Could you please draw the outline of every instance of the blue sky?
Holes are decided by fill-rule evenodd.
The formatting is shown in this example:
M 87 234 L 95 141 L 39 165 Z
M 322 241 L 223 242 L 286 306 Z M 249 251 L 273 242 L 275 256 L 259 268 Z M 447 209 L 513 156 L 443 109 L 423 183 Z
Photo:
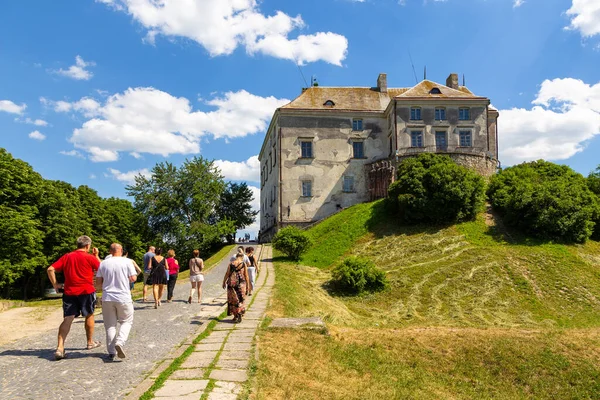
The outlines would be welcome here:
M 0 146 L 29 163 L 47 179 L 61 179 L 76 185 L 87 184 L 104 196 L 125 197 L 125 184 L 137 173 L 151 169 L 156 162 L 167 160 L 179 165 L 185 158 L 198 154 L 217 161 L 228 180 L 244 180 L 258 188 L 259 170 L 256 158 L 273 110 L 298 95 L 305 84 L 297 64 L 308 82 L 315 75 L 322 86 L 374 86 L 379 72 L 387 73 L 389 87 L 407 87 L 415 84 L 409 53 L 420 81 L 426 64 L 428 79 L 443 83 L 450 72 L 464 73 L 467 85 L 476 95 L 487 96 L 499 111 L 500 158 L 504 165 L 542 158 L 566 164 L 586 175 L 600 163 L 600 2 L 596 0 L 372 0 L 358 1 L 342 0 L 264 1 L 242 0 L 19 0 L 0 3 Z

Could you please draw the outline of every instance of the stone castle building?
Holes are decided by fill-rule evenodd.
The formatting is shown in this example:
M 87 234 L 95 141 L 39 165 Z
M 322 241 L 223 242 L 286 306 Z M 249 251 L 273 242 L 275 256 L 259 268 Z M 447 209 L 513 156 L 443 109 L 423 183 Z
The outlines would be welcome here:
M 260 152 L 261 178 L 260 241 L 269 241 L 279 228 L 292 224 L 302 226 L 311 224 L 354 204 L 385 197 L 389 185 L 394 179 L 396 165 L 406 158 L 425 152 L 434 152 L 448 155 L 458 163 L 473 169 L 484 176 L 493 175 L 498 166 L 497 110 L 491 107 L 489 98 L 476 96 L 467 87 L 458 85 L 458 74 L 451 74 L 444 85 L 427 80 L 422 81 L 412 88 L 387 88 L 387 74 L 379 74 L 376 87 L 323 87 L 315 86 L 304 89 L 299 97 L 275 111 Z

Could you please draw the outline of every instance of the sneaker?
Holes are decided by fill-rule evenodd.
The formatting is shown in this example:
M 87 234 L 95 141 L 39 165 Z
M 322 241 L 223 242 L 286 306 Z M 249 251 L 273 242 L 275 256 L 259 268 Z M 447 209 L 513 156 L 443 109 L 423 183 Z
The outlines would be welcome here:
M 123 346 L 119 344 L 116 344 L 115 347 L 115 349 L 117 352 L 118 357 L 122 359 L 127 357 L 126 356 L 125 353 L 123 349 Z
M 110 361 L 114 361 L 114 360 L 116 356 L 116 354 L 108 354 L 107 359 Z

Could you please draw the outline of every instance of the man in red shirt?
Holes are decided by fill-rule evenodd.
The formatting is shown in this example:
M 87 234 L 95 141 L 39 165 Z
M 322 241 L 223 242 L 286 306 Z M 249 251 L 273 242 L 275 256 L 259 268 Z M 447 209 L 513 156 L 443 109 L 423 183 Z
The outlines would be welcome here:
M 77 250 L 64 255 L 47 269 L 48 276 L 57 293 L 62 290 L 63 286 L 57 283 L 55 272 L 60 272 L 64 274 L 63 313 L 64 319 L 59 328 L 58 337 L 58 343 L 55 355 L 56 361 L 65 358 L 64 343 L 69 332 L 74 318 L 82 314 L 85 318 L 85 327 L 87 339 L 87 350 L 99 347 L 100 343 L 93 340 L 94 326 L 94 312 L 96 300 L 94 277 L 100 263 L 97 248 L 93 248 L 93 255 L 89 253 L 92 241 L 88 236 L 80 236 L 77 240 Z

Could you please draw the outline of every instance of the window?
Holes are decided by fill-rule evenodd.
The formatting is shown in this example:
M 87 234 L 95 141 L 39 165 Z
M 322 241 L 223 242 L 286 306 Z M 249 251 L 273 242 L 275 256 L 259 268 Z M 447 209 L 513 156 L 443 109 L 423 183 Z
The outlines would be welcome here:
M 472 145 L 471 135 L 471 131 L 468 130 L 464 130 L 459 132 L 459 146 L 462 147 L 471 147 Z
M 269 173 L 272 172 L 273 163 L 272 162 L 272 153 L 269 153 L 269 159 L 268 163 L 269 167 Z
M 343 179 L 343 192 L 354 192 L 354 177 L 352 176 L 344 176 Z
M 362 131 L 363 129 L 363 120 L 361 119 L 353 119 L 352 122 L 352 130 L 355 131 Z
M 393 153 L 393 140 L 391 135 L 389 138 L 389 154 L 392 155 Z
M 262 183 L 262 185 L 263 187 L 266 181 L 265 172 L 265 168 L 263 165 L 262 170 L 261 177 Z
M 323 105 L 327 107 L 331 107 L 335 106 L 335 103 L 331 100 L 327 100 Z
M 313 158 L 313 156 L 312 141 L 301 141 L 301 158 Z
M 272 166 L 274 167 L 276 165 L 277 153 L 275 150 L 273 153 L 273 157 Z
M 364 142 L 362 141 L 355 141 L 352 143 L 353 151 L 353 158 L 361 159 L 364 158 Z
M 411 134 L 411 147 L 423 147 L 423 135 L 421 131 L 412 131 Z
M 435 134 L 436 149 L 439 150 L 446 150 L 447 148 L 447 143 L 446 132 L 444 131 L 436 131 Z
M 438 121 L 442 121 L 446 120 L 446 109 L 442 107 L 438 107 L 440 108 L 435 108 L 435 120 Z
M 429 93 L 432 94 L 442 94 L 440 89 L 436 87 L 435 87 L 431 89 Z
M 470 114 L 470 109 L 468 108 L 459 108 L 459 120 L 469 120 L 471 119 Z
M 410 110 L 410 120 L 421 120 L 421 108 L 417 107 L 412 107 Z
M 310 181 L 302 181 L 302 197 L 312 197 L 312 182 Z

